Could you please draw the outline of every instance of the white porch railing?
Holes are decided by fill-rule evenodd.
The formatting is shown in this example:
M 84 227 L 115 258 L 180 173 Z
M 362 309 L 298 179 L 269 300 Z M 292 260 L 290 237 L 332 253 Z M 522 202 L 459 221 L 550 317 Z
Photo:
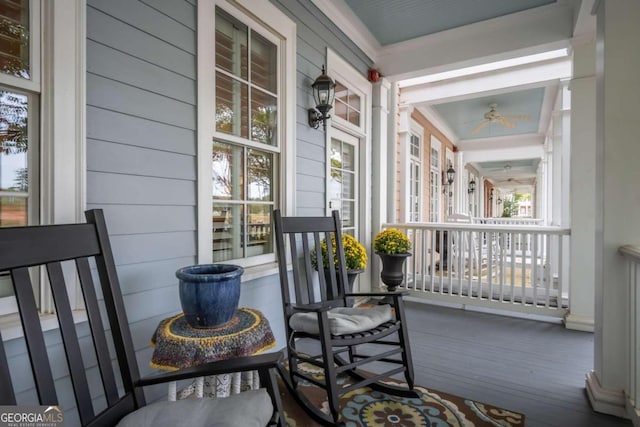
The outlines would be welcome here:
M 409 223 L 405 224 L 384 224 L 383 228 L 397 228 L 406 233 L 412 241 L 412 256 L 406 261 L 404 286 L 414 296 L 459 304 L 492 307 L 506 310 L 560 317 L 567 312 L 569 293 L 568 268 L 567 264 L 570 229 L 555 227 L 445 223 Z
M 473 217 L 472 222 L 478 224 L 483 224 L 506 225 L 535 225 L 540 226 L 544 225 L 544 219 L 538 218 L 524 218 L 512 217 L 504 218 L 500 217 L 492 218 L 487 218 Z
M 640 246 L 627 245 L 620 248 L 619 250 L 625 257 L 627 261 L 628 279 L 628 297 L 629 305 L 628 309 L 629 313 L 628 319 L 629 323 L 629 350 L 628 359 L 629 369 L 628 382 L 626 392 L 628 409 L 634 413 L 632 418 L 637 419 L 640 409 Z

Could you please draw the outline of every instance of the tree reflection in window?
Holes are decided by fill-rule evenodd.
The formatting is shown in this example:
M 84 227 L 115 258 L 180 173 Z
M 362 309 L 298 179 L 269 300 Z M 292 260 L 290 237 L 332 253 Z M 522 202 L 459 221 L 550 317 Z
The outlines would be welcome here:
M 29 48 L 29 0 L 13 1 L 4 0 L 0 2 L 0 39 L 2 39 L 2 43 L 0 43 L 0 70 L 7 74 L 26 79 L 30 79 Z

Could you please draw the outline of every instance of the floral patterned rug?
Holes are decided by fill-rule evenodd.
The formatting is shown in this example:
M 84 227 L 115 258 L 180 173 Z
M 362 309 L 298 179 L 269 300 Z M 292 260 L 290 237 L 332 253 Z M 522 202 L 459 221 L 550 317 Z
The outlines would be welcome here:
M 447 426 L 474 427 L 522 427 L 525 423 L 525 416 L 519 413 L 419 386 L 414 387 L 422 394 L 422 399 L 393 396 L 366 388 L 358 389 L 344 395 L 340 400 L 341 420 L 348 427 L 443 427 Z M 279 384 L 285 412 L 285 419 L 290 427 L 313 427 L 321 425 L 314 422 L 289 394 L 285 384 Z M 310 384 L 304 384 L 300 388 L 311 401 L 324 411 L 328 412 L 325 394 L 317 387 Z M 343 384 L 348 385 L 348 379 L 344 377 Z

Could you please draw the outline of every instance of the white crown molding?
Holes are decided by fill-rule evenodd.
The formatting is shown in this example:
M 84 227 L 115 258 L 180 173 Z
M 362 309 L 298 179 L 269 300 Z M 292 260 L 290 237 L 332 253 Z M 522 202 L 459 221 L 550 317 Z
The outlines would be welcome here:
M 377 62 L 381 46 L 373 35 L 343 0 L 311 0 L 313 4 L 349 37 L 374 63 Z

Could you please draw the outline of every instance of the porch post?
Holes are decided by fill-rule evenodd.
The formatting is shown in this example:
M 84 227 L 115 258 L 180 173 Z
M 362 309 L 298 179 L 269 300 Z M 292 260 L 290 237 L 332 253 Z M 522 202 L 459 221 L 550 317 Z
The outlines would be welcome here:
M 594 173 L 596 158 L 596 133 L 595 116 L 596 94 L 595 71 L 595 43 L 593 39 L 573 47 L 573 76 L 570 85 L 572 103 L 571 110 L 571 143 L 572 147 L 570 161 L 571 184 L 570 207 L 571 216 L 570 283 L 569 312 L 565 319 L 566 328 L 593 332 L 594 328 L 595 269 L 592 262 L 584 262 L 595 258 L 596 208 L 596 185 Z
M 596 2 L 597 29 L 596 46 L 596 150 L 595 179 L 596 183 L 595 266 L 595 347 L 594 370 L 588 374 L 586 385 L 591 404 L 597 411 L 633 418 L 636 426 L 640 420 L 634 408 L 626 409 L 625 389 L 630 379 L 628 364 L 628 310 L 627 273 L 623 257 L 618 252 L 619 245 L 640 243 L 640 201 L 638 186 L 640 180 L 638 130 L 638 112 L 640 108 L 640 81 L 637 74 L 640 69 L 640 49 L 636 46 L 640 36 L 640 3 L 636 0 L 605 0 Z
M 388 188 L 389 177 L 393 177 L 393 170 L 389 166 L 394 161 L 387 158 L 389 147 L 395 147 L 395 138 L 391 139 L 388 125 L 389 121 L 390 104 L 389 100 L 391 84 L 388 80 L 382 79 L 372 85 L 373 92 L 372 101 L 372 179 L 371 184 L 373 189 L 371 205 L 372 209 L 371 223 L 371 231 L 374 236 L 381 228 L 381 224 L 391 220 L 388 215 L 388 195 L 393 193 L 393 188 Z M 377 288 L 380 275 L 380 268 L 378 257 L 370 253 L 372 286 Z M 395 108 L 391 105 L 391 110 L 395 112 Z

